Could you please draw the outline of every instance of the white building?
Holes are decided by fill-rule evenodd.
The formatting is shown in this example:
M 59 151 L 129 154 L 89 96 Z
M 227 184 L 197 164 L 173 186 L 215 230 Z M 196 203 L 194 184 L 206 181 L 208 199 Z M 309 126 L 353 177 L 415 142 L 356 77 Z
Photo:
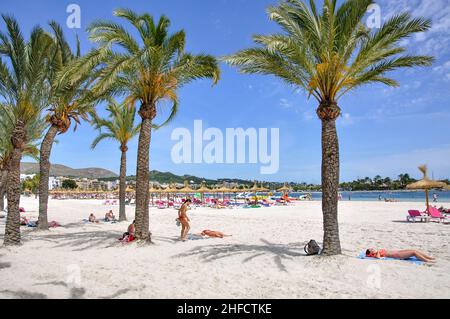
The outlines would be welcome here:
M 49 190 L 57 189 L 62 187 L 62 179 L 57 177 L 49 177 Z
M 33 178 L 37 175 L 35 174 L 20 174 L 20 181 L 23 182 L 24 180 Z

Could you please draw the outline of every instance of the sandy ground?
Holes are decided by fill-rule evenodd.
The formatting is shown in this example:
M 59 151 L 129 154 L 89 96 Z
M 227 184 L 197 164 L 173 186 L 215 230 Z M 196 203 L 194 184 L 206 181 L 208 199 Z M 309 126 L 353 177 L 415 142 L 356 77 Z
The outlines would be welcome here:
M 423 209 L 423 203 L 340 202 L 340 226 L 343 256 L 328 258 L 304 256 L 303 245 L 312 238 L 322 241 L 322 221 L 320 202 L 302 202 L 295 206 L 247 210 L 243 209 L 227 210 L 197 209 L 190 211 L 193 234 L 206 229 L 219 230 L 234 236 L 224 239 L 207 239 L 183 243 L 178 241 L 179 229 L 175 226 L 176 211 L 151 209 L 150 214 L 154 245 L 139 248 L 136 244 L 124 245 L 116 240 L 127 229 L 127 224 L 85 224 L 81 221 L 92 211 L 100 218 L 110 208 L 99 201 L 52 201 L 49 206 L 49 219 L 59 221 L 65 227 L 39 233 L 23 227 L 23 246 L 11 248 L 0 248 L 0 298 L 258 298 L 450 298 L 450 225 L 436 224 L 410 224 L 405 222 L 406 210 L 412 208 Z M 358 253 L 368 247 L 392 249 L 416 248 L 437 257 L 437 263 L 433 265 L 417 265 L 403 261 L 373 261 L 356 259 Z M 38 202 L 34 199 L 24 198 L 21 205 L 26 208 L 28 217 L 37 218 Z M 3 241 L 5 219 L 0 219 L 0 240 Z M 127 207 L 129 219 L 133 218 L 133 207 Z M 118 207 L 112 207 L 117 214 Z

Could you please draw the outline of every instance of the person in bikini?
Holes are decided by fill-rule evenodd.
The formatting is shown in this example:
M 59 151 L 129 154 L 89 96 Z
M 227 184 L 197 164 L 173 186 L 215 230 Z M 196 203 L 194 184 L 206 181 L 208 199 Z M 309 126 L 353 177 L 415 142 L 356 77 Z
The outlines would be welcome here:
M 221 238 L 227 237 L 231 237 L 231 235 L 226 235 L 223 233 L 218 231 L 204 230 L 200 235 L 203 237 Z
M 178 213 L 178 217 L 177 221 L 179 221 L 182 227 L 181 232 L 181 238 L 179 238 L 183 241 L 187 241 L 187 236 L 190 229 L 190 220 L 187 215 L 187 211 L 190 207 L 191 201 L 190 199 L 187 199 L 183 204 L 179 210 Z
M 434 262 L 436 258 L 434 258 L 416 250 L 408 250 L 392 251 L 388 251 L 384 249 L 377 250 L 373 249 L 369 249 L 365 252 L 367 257 L 380 259 L 381 258 L 391 258 L 404 260 L 408 259 L 412 257 L 415 257 L 420 260 L 428 263 L 430 262 Z

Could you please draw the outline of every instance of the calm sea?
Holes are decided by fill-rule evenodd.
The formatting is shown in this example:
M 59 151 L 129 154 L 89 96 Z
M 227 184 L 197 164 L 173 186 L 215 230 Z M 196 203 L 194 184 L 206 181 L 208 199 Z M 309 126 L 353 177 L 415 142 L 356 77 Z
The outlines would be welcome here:
M 423 191 L 408 192 L 408 191 L 376 191 L 372 192 L 340 192 L 343 201 L 375 201 L 384 200 L 385 198 L 389 199 L 393 199 L 398 201 L 411 202 L 420 202 L 425 201 L 425 192 Z M 430 191 L 430 202 L 434 201 L 433 200 L 433 194 L 436 194 L 438 197 L 438 202 L 450 202 L 450 191 Z M 321 200 L 322 194 L 315 192 L 312 195 L 313 200 Z M 295 198 L 307 194 L 305 193 L 291 193 L 290 196 Z

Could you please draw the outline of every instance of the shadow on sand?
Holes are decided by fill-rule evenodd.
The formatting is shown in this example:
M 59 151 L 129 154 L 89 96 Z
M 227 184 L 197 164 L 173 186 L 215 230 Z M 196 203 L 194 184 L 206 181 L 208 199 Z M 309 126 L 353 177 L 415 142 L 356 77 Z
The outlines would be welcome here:
M 122 232 L 107 230 L 109 231 L 100 230 L 96 231 L 92 231 L 88 232 L 84 231 L 60 234 L 45 234 L 45 236 L 37 238 L 32 239 L 37 240 L 49 242 L 55 244 L 54 248 L 73 248 L 72 251 L 82 251 L 87 250 L 91 248 L 107 248 L 116 247 L 121 243 L 117 240 L 122 236 Z
M 258 257 L 267 256 L 272 256 L 274 262 L 281 272 L 287 272 L 287 267 L 283 264 L 283 260 L 291 260 L 297 257 L 306 257 L 307 255 L 303 252 L 303 248 L 306 243 L 276 244 L 261 238 L 262 245 L 233 244 L 211 245 L 212 246 L 197 247 L 187 252 L 173 256 L 173 258 L 181 258 L 185 257 L 198 256 L 205 262 L 212 262 L 238 255 L 245 257 L 242 261 L 242 263 L 246 263 Z

